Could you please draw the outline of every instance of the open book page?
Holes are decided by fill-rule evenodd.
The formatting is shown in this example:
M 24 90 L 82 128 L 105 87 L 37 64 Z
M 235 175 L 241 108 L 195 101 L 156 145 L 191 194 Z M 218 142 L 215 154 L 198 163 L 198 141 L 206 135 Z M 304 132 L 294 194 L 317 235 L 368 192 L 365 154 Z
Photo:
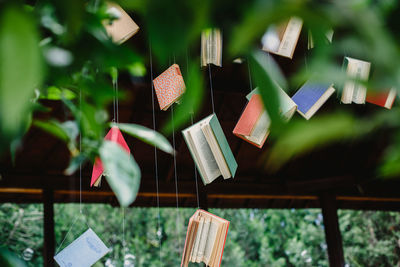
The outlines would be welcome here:
M 204 255 L 204 261 L 208 266 L 210 261 L 213 252 L 216 247 L 217 239 L 217 235 L 220 228 L 220 223 L 215 222 L 217 221 L 212 220 L 211 222 L 209 231 L 206 243 Z
M 359 79 L 361 81 L 367 81 L 368 79 L 370 68 L 370 62 L 358 61 L 355 64 L 355 70 L 354 77 L 355 79 Z M 353 93 L 353 102 L 359 104 L 364 104 L 365 102 L 367 88 L 359 82 L 356 82 Z
M 213 154 L 220 171 L 224 178 L 225 179 L 230 178 L 231 174 L 228 167 L 220 147 L 209 124 L 208 125 L 206 121 L 202 126 L 201 124 L 201 129 L 208 143 Z
M 352 102 L 354 89 L 355 84 L 354 81 L 350 80 L 347 80 L 344 84 L 341 100 L 341 102 L 345 104 L 349 104 Z M 345 60 L 347 61 L 347 66 L 346 73 L 348 77 L 353 77 L 355 74 L 356 68 L 355 70 L 355 65 L 346 58 Z
M 259 118 L 257 122 L 252 131 L 251 135 L 246 137 L 249 140 L 257 144 L 261 144 L 267 135 L 268 135 L 269 131 L 270 124 L 271 122 L 267 112 L 265 111 L 264 111 Z
M 210 227 L 211 221 L 209 217 L 205 217 L 204 222 L 204 223 L 200 240 L 199 247 L 197 254 L 196 262 L 200 262 L 204 260 L 204 256 L 205 248 L 206 243 Z
M 201 237 L 204 223 L 204 217 L 200 217 L 199 220 L 198 228 L 195 237 L 194 245 L 191 253 L 190 260 L 192 262 L 196 262 L 197 256 L 198 251 Z
M 297 44 L 298 40 L 301 30 L 303 22 L 300 18 L 294 17 L 292 17 L 289 21 L 279 47 L 278 54 L 287 57 L 292 58 L 295 48 Z
M 184 253 L 181 266 L 187 267 L 188 265 L 189 259 L 190 261 L 191 252 L 193 248 L 199 222 L 198 218 L 193 219 L 192 217 L 189 222 L 186 240 L 185 243 Z

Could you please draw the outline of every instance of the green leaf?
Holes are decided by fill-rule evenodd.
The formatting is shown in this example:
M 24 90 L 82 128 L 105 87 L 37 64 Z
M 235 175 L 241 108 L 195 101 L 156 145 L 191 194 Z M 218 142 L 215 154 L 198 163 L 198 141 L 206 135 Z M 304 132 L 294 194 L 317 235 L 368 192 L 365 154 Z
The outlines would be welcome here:
M 69 165 L 65 171 L 64 172 L 65 175 L 72 175 L 80 166 L 84 164 L 87 159 L 86 156 L 81 153 L 80 154 L 76 156 L 71 159 Z
M 0 266 L 7 267 L 27 267 L 27 266 L 24 261 L 17 257 L 15 254 L 4 248 L 0 248 Z
M 116 126 L 122 131 L 128 134 L 141 140 L 146 143 L 156 147 L 165 152 L 170 154 L 174 154 L 174 150 L 167 138 L 166 138 L 161 134 L 153 130 L 143 126 L 136 124 L 120 123 L 116 124 L 112 123 L 111 126 Z
M 41 99 L 56 100 L 61 100 L 64 98 L 70 100 L 76 98 L 76 94 L 72 91 L 68 89 L 64 88 L 60 88 L 53 86 L 51 86 L 47 88 L 45 93 L 41 94 L 39 98 Z
M 106 174 L 107 172 L 106 178 L 111 188 L 115 194 L 121 206 L 129 206 L 136 198 L 140 185 L 141 173 L 140 169 L 134 158 L 119 145 L 110 141 L 104 141 L 100 149 L 100 157 L 105 169 Z
M 22 9 L 10 4 L 0 11 L 0 100 L 0 137 L 3 141 L 0 144 L 0 151 L 14 136 L 19 135 L 23 131 L 30 114 L 30 100 L 34 95 L 34 88 L 40 86 L 43 75 L 41 53 L 39 47 L 39 39 L 36 24 L 32 17 Z

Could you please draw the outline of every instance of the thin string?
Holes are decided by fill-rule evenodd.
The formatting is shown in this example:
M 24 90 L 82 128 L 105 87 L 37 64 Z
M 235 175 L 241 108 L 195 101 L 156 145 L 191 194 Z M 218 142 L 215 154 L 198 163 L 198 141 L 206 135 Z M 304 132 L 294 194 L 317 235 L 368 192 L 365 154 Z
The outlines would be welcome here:
M 196 169 L 195 162 L 193 165 L 194 169 L 194 173 L 196 189 L 197 202 L 197 206 L 198 210 L 200 208 L 199 199 L 198 182 L 197 170 Z M 187 76 L 189 76 L 189 63 L 188 56 L 188 52 L 186 49 L 186 68 Z M 193 126 L 193 116 L 194 112 L 195 111 L 191 110 L 191 123 Z
M 59 254 L 57 253 L 61 250 L 60 249 L 64 243 L 67 237 L 71 231 L 73 227 L 77 221 L 80 217 L 84 219 L 83 220 L 87 227 L 90 228 L 90 227 L 87 222 L 85 217 L 83 216 L 76 216 L 76 217 L 71 225 L 68 230 L 62 241 L 58 247 L 55 254 Z
M 176 210 L 177 214 L 176 219 L 177 229 L 177 233 L 179 248 L 179 254 L 181 251 L 180 232 L 180 221 L 179 202 L 178 182 L 177 172 L 176 161 L 176 154 L 175 152 L 173 156 L 174 168 L 175 183 L 176 199 Z M 173 147 L 174 151 L 176 151 L 175 142 L 175 135 L 174 116 L 174 108 L 172 104 L 171 109 L 172 123 L 173 133 L 172 131 L 173 142 Z
M 158 215 L 157 218 L 158 222 L 157 227 L 157 233 L 159 244 L 159 254 L 160 264 L 162 267 L 162 260 L 161 239 L 161 235 L 160 212 L 159 190 L 158 165 L 157 152 L 157 148 L 158 147 L 154 146 L 155 169 L 156 191 L 157 211 Z M 150 63 L 150 72 L 151 84 L 152 106 L 152 114 L 153 126 L 153 130 L 156 131 L 155 109 L 154 85 L 153 82 L 153 72 L 152 57 L 151 40 L 149 45 Z
M 253 89 L 252 80 L 250 67 L 250 63 L 248 58 L 247 57 L 247 61 L 248 73 L 249 79 L 250 93 Z
M 212 110 L 214 114 L 215 112 L 214 104 L 213 93 L 212 79 L 211 76 L 211 64 L 208 64 L 209 73 L 210 87 L 211 100 L 212 106 Z

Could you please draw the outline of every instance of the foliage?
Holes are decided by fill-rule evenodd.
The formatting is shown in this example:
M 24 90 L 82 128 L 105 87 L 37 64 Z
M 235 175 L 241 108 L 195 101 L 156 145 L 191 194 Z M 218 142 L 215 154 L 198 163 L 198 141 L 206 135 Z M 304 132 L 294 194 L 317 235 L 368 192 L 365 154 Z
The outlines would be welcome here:
M 160 217 L 156 208 L 116 208 L 109 205 L 97 204 L 83 204 L 83 214 L 79 214 L 79 204 L 55 204 L 55 232 L 58 251 L 70 243 L 90 226 L 112 251 L 94 266 L 101 267 L 107 262 L 113 266 L 122 266 L 124 254 L 126 261 L 133 260 L 135 266 L 173 266 L 179 266 L 188 222 L 195 209 L 160 208 Z M 328 266 L 327 246 L 325 242 L 322 215 L 318 209 L 298 210 L 212 209 L 211 212 L 230 221 L 228 236 L 223 257 L 222 266 Z M 344 248 L 346 266 L 394 266 L 399 264 L 400 236 L 400 214 L 392 212 L 357 211 L 341 210 L 338 213 Z M 33 256 L 27 263 L 31 266 L 42 266 L 43 227 L 42 223 L 43 215 L 41 205 L 32 205 L 2 204 L 0 210 L 0 220 L 3 231 L 0 235 L 0 242 L 23 259 L 23 251 L 30 247 L 34 251 Z M 61 247 L 61 241 L 66 238 Z M 125 239 L 125 249 L 122 243 Z

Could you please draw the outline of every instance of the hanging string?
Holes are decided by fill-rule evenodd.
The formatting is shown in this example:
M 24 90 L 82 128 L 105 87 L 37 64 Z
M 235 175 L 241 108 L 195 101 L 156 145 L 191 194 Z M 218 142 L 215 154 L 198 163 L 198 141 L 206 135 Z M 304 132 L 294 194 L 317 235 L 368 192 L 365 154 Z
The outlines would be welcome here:
M 211 72 L 211 64 L 208 64 L 209 75 L 210 85 L 210 92 L 211 96 L 212 110 L 214 114 L 215 112 L 214 104 L 213 93 L 212 81 Z
M 161 236 L 162 232 L 161 231 L 160 216 L 160 212 L 159 191 L 159 186 L 158 169 L 157 148 L 158 147 L 154 146 L 155 169 L 156 191 L 157 211 L 158 215 L 157 218 L 158 222 L 157 227 L 157 233 L 156 231 L 159 241 L 159 255 L 160 263 L 162 266 L 161 241 Z M 152 114 L 153 126 L 153 130 L 156 131 L 155 109 L 155 100 L 154 93 L 153 74 L 152 55 L 151 40 L 149 43 L 150 65 L 151 90 L 152 100 Z
M 195 162 L 193 165 L 194 169 L 194 173 L 196 189 L 197 202 L 197 206 L 198 210 L 200 208 L 199 199 L 198 182 L 197 170 L 196 169 Z M 188 56 L 188 52 L 186 49 L 186 68 L 187 78 L 189 75 L 189 63 Z M 191 117 L 191 125 L 193 125 L 193 116 L 194 112 L 192 109 L 190 113 Z
M 177 228 L 177 233 L 179 248 L 179 254 L 182 250 L 181 251 L 180 232 L 180 224 L 179 201 L 178 182 L 177 174 L 176 159 L 176 154 L 175 152 L 173 156 L 174 168 L 175 183 L 176 199 L 176 208 L 177 216 L 176 220 Z M 172 124 L 173 133 L 172 131 L 173 143 L 173 147 L 174 151 L 176 151 L 175 142 L 175 135 L 174 116 L 174 107 L 172 104 L 171 108 Z
M 249 80 L 250 92 L 253 90 L 252 79 L 251 75 L 250 66 L 249 58 L 247 58 L 247 62 L 248 72 Z

